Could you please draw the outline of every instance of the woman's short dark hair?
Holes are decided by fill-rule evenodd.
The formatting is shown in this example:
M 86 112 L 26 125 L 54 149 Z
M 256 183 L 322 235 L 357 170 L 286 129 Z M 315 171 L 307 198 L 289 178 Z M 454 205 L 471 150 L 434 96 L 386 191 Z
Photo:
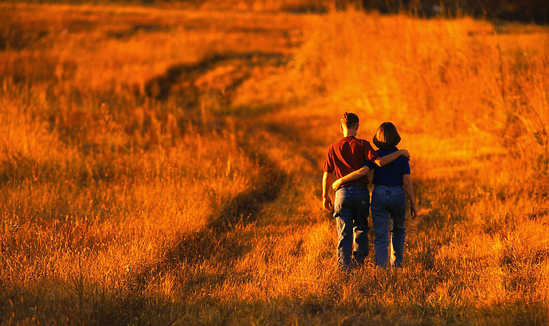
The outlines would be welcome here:
M 353 113 L 351 113 L 345 112 L 341 120 L 342 124 L 345 124 L 348 129 L 352 129 L 357 125 L 359 124 L 359 119 L 357 115 Z
M 400 142 L 401 138 L 399 134 L 395 125 L 390 122 L 384 122 L 379 126 L 373 139 L 373 143 L 380 149 L 385 150 L 389 150 L 393 148 Z

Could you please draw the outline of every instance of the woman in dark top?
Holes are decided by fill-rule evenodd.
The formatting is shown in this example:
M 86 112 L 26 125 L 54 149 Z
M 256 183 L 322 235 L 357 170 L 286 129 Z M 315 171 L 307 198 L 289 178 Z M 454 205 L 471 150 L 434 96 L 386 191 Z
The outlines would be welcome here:
M 402 264 L 405 235 L 406 195 L 410 201 L 411 216 L 413 220 L 417 215 L 417 206 L 410 176 L 410 168 L 408 158 L 400 157 L 390 164 L 380 167 L 366 162 L 364 167 L 337 180 L 333 184 L 334 189 L 338 189 L 341 185 L 363 177 L 372 169 L 374 169 L 374 176 L 372 182 L 374 186 L 371 199 L 372 218 L 375 234 L 375 247 L 376 265 L 381 268 L 387 268 L 389 238 L 389 216 L 392 221 L 392 241 L 395 257 L 391 257 L 391 265 L 398 268 Z M 378 153 L 381 158 L 398 150 L 396 146 L 401 139 L 395 126 L 390 122 L 384 122 L 377 130 L 372 142 L 379 148 Z

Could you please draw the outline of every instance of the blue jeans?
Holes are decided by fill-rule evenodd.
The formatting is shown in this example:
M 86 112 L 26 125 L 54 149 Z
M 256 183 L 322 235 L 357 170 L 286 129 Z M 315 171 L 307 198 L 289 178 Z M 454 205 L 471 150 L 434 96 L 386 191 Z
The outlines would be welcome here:
M 395 255 L 394 267 L 400 267 L 403 259 L 403 253 L 405 237 L 406 196 L 402 186 L 391 186 L 375 185 L 372 194 L 372 201 L 371 205 L 372 219 L 375 235 L 375 242 L 374 240 L 376 265 L 381 268 L 386 268 L 388 257 L 389 233 L 389 216 L 392 220 L 392 242 Z
M 356 184 L 342 187 L 336 192 L 334 204 L 334 216 L 337 222 L 338 244 L 337 249 L 338 263 L 341 270 L 346 271 L 351 268 L 352 258 L 354 263 L 360 266 L 364 264 L 364 259 L 369 253 L 367 232 L 369 231 L 367 219 L 369 212 L 369 193 L 366 185 L 361 185 Z

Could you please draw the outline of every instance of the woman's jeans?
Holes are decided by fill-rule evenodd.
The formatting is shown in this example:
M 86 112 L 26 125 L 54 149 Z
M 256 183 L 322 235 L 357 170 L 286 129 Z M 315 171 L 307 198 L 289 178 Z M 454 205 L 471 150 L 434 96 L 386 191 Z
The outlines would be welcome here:
M 372 194 L 372 200 L 371 207 L 373 224 L 375 235 L 375 242 L 374 240 L 376 265 L 381 268 L 386 268 L 388 257 L 389 233 L 389 216 L 392 220 L 392 243 L 395 256 L 394 267 L 400 267 L 402 262 L 405 237 L 406 196 L 402 186 L 391 186 L 375 185 Z
M 359 266 L 364 264 L 364 260 L 368 253 L 368 238 L 367 233 L 369 229 L 368 227 L 367 218 L 369 214 L 369 194 L 367 185 L 354 184 L 340 188 L 336 192 L 334 206 L 334 215 L 337 223 L 338 241 L 337 252 L 339 268 L 344 271 L 351 269 L 351 263 L 356 264 Z

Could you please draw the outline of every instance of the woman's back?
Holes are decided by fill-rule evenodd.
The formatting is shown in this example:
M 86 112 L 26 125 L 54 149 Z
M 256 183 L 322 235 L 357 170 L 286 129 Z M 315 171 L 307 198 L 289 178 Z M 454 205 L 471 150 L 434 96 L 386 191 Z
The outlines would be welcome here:
M 379 185 L 396 186 L 403 185 L 403 175 L 410 174 L 410 167 L 409 162 L 407 158 L 401 156 L 391 163 L 381 167 L 375 166 L 374 171 L 374 176 L 372 182 L 375 185 Z M 381 150 L 381 149 L 377 151 L 380 157 L 396 152 L 398 150 L 396 146 L 392 149 L 388 150 Z

